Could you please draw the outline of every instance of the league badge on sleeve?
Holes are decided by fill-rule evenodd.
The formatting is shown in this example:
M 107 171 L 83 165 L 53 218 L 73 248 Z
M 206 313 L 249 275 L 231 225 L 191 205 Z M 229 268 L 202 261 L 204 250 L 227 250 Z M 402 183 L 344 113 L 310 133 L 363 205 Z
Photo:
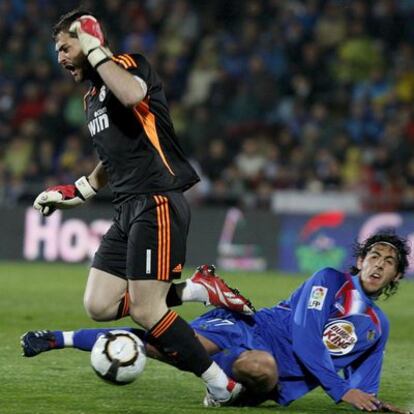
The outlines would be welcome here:
M 311 292 L 308 304 L 308 309 L 322 310 L 326 295 L 328 290 L 326 287 L 320 286 L 313 286 Z

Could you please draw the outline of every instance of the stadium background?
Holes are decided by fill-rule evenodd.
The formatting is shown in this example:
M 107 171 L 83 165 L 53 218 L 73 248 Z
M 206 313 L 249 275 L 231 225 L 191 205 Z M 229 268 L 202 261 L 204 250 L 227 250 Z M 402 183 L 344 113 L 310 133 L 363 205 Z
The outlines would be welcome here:
M 225 276 L 248 293 L 259 306 L 271 305 L 304 279 L 280 276 L 280 272 L 307 274 L 326 264 L 345 269 L 351 262 L 350 249 L 352 242 L 379 228 L 392 227 L 410 239 L 414 239 L 414 112 L 414 49 L 414 0 L 92 0 L 80 2 L 102 17 L 113 51 L 141 52 L 149 58 L 164 81 L 176 132 L 203 181 L 187 194 L 194 209 L 187 264 L 217 263 L 221 271 L 238 270 Z M 35 196 L 48 185 L 69 183 L 91 170 L 96 162 L 85 123 L 82 102 L 85 85 L 77 85 L 57 66 L 50 28 L 61 14 L 81 3 L 73 0 L 0 0 L 0 314 L 3 322 L 0 334 L 0 363 L 4 374 L 0 382 L 1 412 L 23 414 L 57 410 L 62 413 L 198 412 L 199 389 L 192 378 L 163 367 L 147 371 L 140 402 L 145 411 L 130 410 L 137 402 L 133 390 L 123 391 L 122 404 L 116 392 L 93 382 L 85 355 L 69 354 L 27 362 L 18 358 L 17 335 L 30 328 L 92 326 L 80 304 L 88 261 L 99 238 L 111 219 L 110 194 L 104 190 L 88 207 L 56 214 L 45 221 L 29 208 Z M 397 298 L 385 304 L 394 328 L 385 368 L 385 397 L 403 405 L 413 404 L 414 366 L 407 360 L 412 342 L 412 282 L 407 282 Z M 334 408 L 321 392 L 288 409 L 294 413 L 347 413 L 346 407 Z M 184 404 L 156 375 L 166 376 L 189 391 Z M 190 319 L 203 308 L 189 306 L 181 311 Z M 83 390 L 96 397 L 83 400 L 77 397 Z M 47 373 L 40 384 L 33 380 L 40 373 Z M 59 406 L 62 392 L 67 406 Z M 161 388 L 165 400 L 158 398 Z
M 7 225 L 24 222 L 24 214 L 18 209 L 30 206 L 36 194 L 49 185 L 72 182 L 92 169 L 97 161 L 85 123 L 81 97 L 87 85 L 75 85 L 70 77 L 58 67 L 49 29 L 63 12 L 81 4 L 103 17 L 113 50 L 144 53 L 156 67 L 164 82 L 177 134 L 203 181 L 187 194 L 193 206 L 194 218 L 189 264 L 197 264 L 201 255 L 216 262 L 224 256 L 225 268 L 279 268 L 289 271 L 310 271 L 309 267 L 294 266 L 300 252 L 286 264 L 279 261 L 289 239 L 293 249 L 301 250 L 304 245 L 338 265 L 347 266 L 352 241 L 365 235 L 364 226 L 367 220 L 378 226 L 396 227 L 409 238 L 412 231 L 411 214 L 414 204 L 414 116 L 412 106 L 414 98 L 413 30 L 414 1 L 374 1 L 316 0 L 300 1 L 262 0 L 234 1 L 149 0 L 145 1 L 113 0 L 98 1 L 2 0 L 0 4 L 2 47 L 0 53 L 0 208 L 6 212 L 16 212 L 16 220 L 3 220 Z M 0 259 L 25 258 L 21 233 L 17 228 L 1 234 Z M 108 206 L 111 195 L 104 190 L 94 202 L 89 215 L 110 221 Z M 262 232 L 244 230 L 254 226 L 257 213 L 268 215 L 270 237 Z M 347 215 L 346 221 L 317 216 L 320 212 L 337 210 Z M 296 213 L 296 241 L 289 226 L 280 225 L 290 213 Z M 204 209 L 210 209 L 214 229 L 202 228 Z M 382 220 L 377 214 L 384 212 L 406 213 L 398 219 Z M 302 229 L 316 220 L 318 225 L 303 238 Z M 71 244 L 84 243 L 74 229 Z M 216 245 L 203 246 L 206 231 Z

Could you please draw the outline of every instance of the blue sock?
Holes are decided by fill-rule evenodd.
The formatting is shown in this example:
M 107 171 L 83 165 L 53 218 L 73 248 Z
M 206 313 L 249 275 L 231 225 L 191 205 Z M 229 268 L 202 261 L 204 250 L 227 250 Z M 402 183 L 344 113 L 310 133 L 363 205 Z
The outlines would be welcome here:
M 81 329 L 74 332 L 73 339 L 73 347 L 82 350 L 87 351 L 91 351 L 92 348 L 96 341 L 99 336 L 113 330 L 113 328 L 101 328 L 99 329 Z
M 97 339 L 100 335 L 111 331 L 115 329 L 120 329 L 128 331 L 134 331 L 133 329 L 128 327 L 116 328 L 112 327 L 112 328 L 86 329 L 82 329 L 74 331 L 73 338 L 73 348 L 74 348 L 90 352 Z M 56 339 L 56 348 L 63 348 L 65 347 L 63 335 L 63 331 L 52 331 Z
M 56 340 L 56 344 L 55 348 L 64 348 L 63 332 L 61 331 L 52 331 L 52 332 L 54 335 Z

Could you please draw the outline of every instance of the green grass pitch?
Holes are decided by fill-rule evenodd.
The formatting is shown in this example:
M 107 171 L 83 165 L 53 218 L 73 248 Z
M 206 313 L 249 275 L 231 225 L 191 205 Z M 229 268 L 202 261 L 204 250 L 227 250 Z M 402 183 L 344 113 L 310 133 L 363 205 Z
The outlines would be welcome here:
M 46 353 L 30 360 L 20 356 L 19 336 L 26 331 L 34 329 L 61 329 L 72 330 L 81 327 L 92 327 L 98 325 L 86 317 L 82 304 L 82 296 L 88 268 L 82 265 L 15 263 L 0 263 L 0 414 L 35 414 L 39 413 L 80 414 L 97 414 L 206 413 L 201 404 L 204 393 L 202 382 L 191 375 L 155 361 L 149 361 L 143 375 L 135 383 L 121 387 L 106 384 L 95 375 L 90 367 L 88 353 L 70 349 Z M 391 320 L 391 334 L 384 367 L 381 394 L 383 399 L 408 408 L 414 406 L 414 360 L 413 356 L 414 330 L 414 282 L 404 281 L 398 294 L 381 305 Z M 290 277 L 268 273 L 223 274 L 231 285 L 240 288 L 258 306 L 270 306 L 287 295 L 304 279 L 300 277 Z M 316 390 L 287 408 L 279 407 L 270 402 L 258 408 L 224 408 L 219 410 L 226 413 L 291 413 L 295 414 L 350 413 L 357 411 L 342 404 L 336 406 L 321 390 Z M 189 320 L 206 309 L 202 305 L 187 304 L 179 308 L 180 314 Z M 130 320 L 124 320 L 119 326 L 132 324 Z

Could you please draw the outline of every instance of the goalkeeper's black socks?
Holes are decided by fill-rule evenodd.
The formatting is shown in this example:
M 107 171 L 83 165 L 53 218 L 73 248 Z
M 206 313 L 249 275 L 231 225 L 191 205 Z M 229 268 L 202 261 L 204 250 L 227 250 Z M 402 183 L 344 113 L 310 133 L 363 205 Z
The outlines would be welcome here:
M 177 285 L 173 283 L 171 283 L 170 288 L 167 294 L 166 301 L 167 307 L 172 307 L 179 306 L 183 304 L 183 302 L 177 291 Z
M 169 310 L 161 319 L 157 324 L 150 329 L 147 334 L 146 340 L 153 345 L 168 357 L 169 361 L 180 369 L 185 371 L 189 371 L 200 377 L 211 365 L 212 361 L 207 352 L 196 337 L 194 332 L 191 328 L 176 312 Z
M 207 352 L 195 335 L 193 329 L 175 312 L 170 309 L 152 329 L 147 332 L 146 340 L 157 348 L 161 352 L 168 357 L 169 361 L 178 368 L 185 371 L 190 371 L 202 379 L 206 385 L 209 393 L 216 401 L 227 401 L 232 398 L 234 394 L 240 392 L 241 386 L 227 376 L 217 363 L 211 360 Z

